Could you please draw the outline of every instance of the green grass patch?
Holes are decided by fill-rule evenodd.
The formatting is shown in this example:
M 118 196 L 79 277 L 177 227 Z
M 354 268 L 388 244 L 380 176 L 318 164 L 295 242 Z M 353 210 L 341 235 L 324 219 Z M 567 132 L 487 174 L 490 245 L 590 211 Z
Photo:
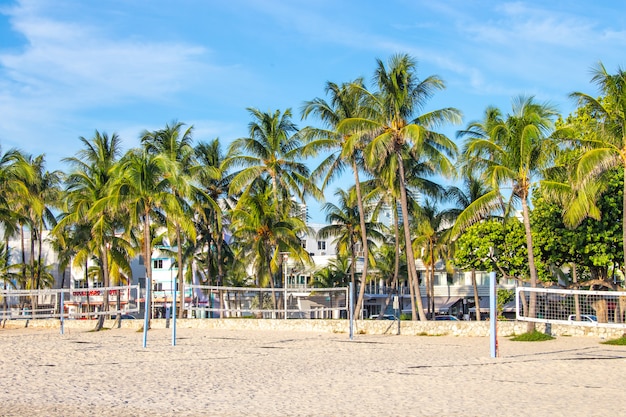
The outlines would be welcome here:
M 621 337 L 616 339 L 606 340 L 608 341 L 601 342 L 601 344 L 612 345 L 626 346 L 626 334 Z
M 535 331 L 524 333 L 513 337 L 509 340 L 515 341 L 532 342 L 552 340 L 555 338 L 544 333 L 534 330 Z

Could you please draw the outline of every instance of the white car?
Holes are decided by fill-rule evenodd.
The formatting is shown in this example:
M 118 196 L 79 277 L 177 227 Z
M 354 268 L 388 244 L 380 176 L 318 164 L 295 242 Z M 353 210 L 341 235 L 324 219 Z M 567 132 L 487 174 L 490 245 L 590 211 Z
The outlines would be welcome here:
M 581 314 L 580 317 L 580 321 L 582 322 L 586 322 L 597 323 L 597 317 L 594 315 L 585 314 Z M 579 321 L 577 320 L 576 319 L 576 315 L 572 314 L 574 315 L 569 315 L 568 320 L 569 321 Z

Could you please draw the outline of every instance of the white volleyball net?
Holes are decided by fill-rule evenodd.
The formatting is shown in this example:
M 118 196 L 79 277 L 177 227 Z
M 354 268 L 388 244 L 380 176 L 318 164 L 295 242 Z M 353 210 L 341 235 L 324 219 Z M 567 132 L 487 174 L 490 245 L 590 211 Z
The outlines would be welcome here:
M 348 318 L 348 288 L 313 288 L 301 289 L 237 287 L 226 287 L 199 285 L 185 285 L 186 290 L 190 288 L 193 295 L 191 304 L 189 307 L 192 317 L 201 318 L 225 318 L 242 317 L 302 319 L 331 319 Z
M 550 323 L 571 324 L 589 326 L 622 327 L 626 328 L 626 292 L 608 291 L 580 290 L 545 288 L 517 287 L 516 292 L 516 316 L 518 320 L 526 321 Z M 531 304 L 531 298 L 535 298 L 535 314 L 532 318 L 528 310 Z
M 102 315 L 115 317 L 118 313 L 123 314 L 138 313 L 140 308 L 139 299 L 139 285 L 120 286 L 89 288 L 55 289 L 25 290 L 17 289 L 0 289 L 0 320 L 65 318 L 70 319 L 81 319 L 96 318 Z

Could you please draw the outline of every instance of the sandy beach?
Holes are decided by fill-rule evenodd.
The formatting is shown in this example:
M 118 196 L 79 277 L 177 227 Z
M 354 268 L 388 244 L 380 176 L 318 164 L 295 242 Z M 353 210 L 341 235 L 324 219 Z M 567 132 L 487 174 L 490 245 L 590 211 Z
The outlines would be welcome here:
M 0 360 L 2 372 L 0 395 L 0 416 L 381 416 L 592 416 L 623 415 L 626 411 L 623 398 L 626 385 L 626 348 L 602 345 L 599 338 L 562 337 L 546 342 L 513 342 L 505 338 L 499 340 L 500 357 L 491 359 L 488 338 L 439 336 L 356 335 L 351 342 L 347 334 L 304 332 L 178 329 L 176 346 L 172 346 L 171 329 L 154 329 L 149 332 L 147 347 L 142 346 L 143 334 L 131 329 L 113 329 L 96 333 L 73 329 L 61 335 L 58 329 L 0 329 Z

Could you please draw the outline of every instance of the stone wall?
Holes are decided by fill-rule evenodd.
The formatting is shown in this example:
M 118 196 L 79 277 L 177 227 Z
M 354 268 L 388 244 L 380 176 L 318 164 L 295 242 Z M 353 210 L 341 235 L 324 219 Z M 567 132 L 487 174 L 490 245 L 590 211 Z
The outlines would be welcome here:
M 302 331 L 310 332 L 349 333 L 349 320 L 295 319 L 284 320 L 278 319 L 241 319 L 177 319 L 177 328 L 252 330 Z M 401 335 L 444 335 L 470 337 L 489 337 L 490 321 L 477 322 L 473 321 L 401 321 Z M 588 336 L 606 338 L 618 338 L 626 333 L 626 324 L 619 328 L 609 327 L 550 324 L 547 331 L 554 336 Z M 355 322 L 354 334 L 384 334 L 395 335 L 398 331 L 397 321 L 385 320 L 360 320 Z M 25 327 L 42 328 L 60 328 L 60 321 L 55 319 L 47 320 L 14 320 L 2 322 L 2 326 L 9 328 Z M 526 332 L 527 323 L 519 321 L 498 321 L 497 332 L 499 336 L 506 337 Z M 89 330 L 95 328 L 95 320 L 64 320 L 64 328 Z M 127 328 L 142 329 L 144 321 L 139 319 L 136 320 L 122 320 L 122 327 Z M 171 321 L 163 319 L 152 319 L 151 328 L 165 328 L 171 326 Z M 546 332 L 546 324 L 537 323 L 537 330 Z M 105 327 L 114 327 L 114 320 L 105 321 Z

